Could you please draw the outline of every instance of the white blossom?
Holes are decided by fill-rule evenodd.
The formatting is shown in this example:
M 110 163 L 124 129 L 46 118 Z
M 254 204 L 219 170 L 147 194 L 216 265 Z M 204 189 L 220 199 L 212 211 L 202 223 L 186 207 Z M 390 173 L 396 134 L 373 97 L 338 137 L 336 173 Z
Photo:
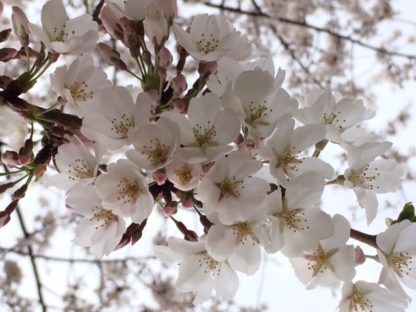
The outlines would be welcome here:
M 349 167 L 344 172 L 345 180 L 344 185 L 353 189 L 357 197 L 359 205 L 365 209 L 368 224 L 373 221 L 377 213 L 378 203 L 376 193 L 384 193 L 394 191 L 400 186 L 401 177 L 405 174 L 402 169 L 391 160 L 381 159 L 374 160 L 377 156 L 381 155 L 391 147 L 391 143 L 386 142 L 382 143 L 366 143 L 358 147 L 352 146 L 347 146 Z
M 189 163 L 183 160 L 179 156 L 175 156 L 171 163 L 167 165 L 166 169 L 166 173 L 169 180 L 173 183 L 175 187 L 183 191 L 189 191 L 197 187 L 200 181 L 202 174 L 202 165 L 198 163 L 194 164 Z
M 289 258 L 298 278 L 310 289 L 318 286 L 333 287 L 337 287 L 341 281 L 351 281 L 355 274 L 355 253 L 353 245 L 345 245 L 350 236 L 350 225 L 347 219 L 338 214 L 333 217 L 334 234 L 330 237 L 324 240 L 320 240 L 318 244 L 310 247 L 304 251 L 301 257 Z
M 269 184 L 264 180 L 260 178 L 251 176 L 262 167 L 261 162 L 250 158 L 242 152 L 238 151 L 234 151 L 227 156 L 217 160 L 215 164 L 201 182 L 197 190 L 198 197 L 204 204 L 204 212 L 209 215 L 214 213 L 218 213 L 219 220 L 225 224 L 232 224 L 239 221 L 243 222 L 249 219 L 256 211 L 255 207 L 262 202 L 270 188 Z
M 98 39 L 98 28 L 97 23 L 92 20 L 92 16 L 88 14 L 85 14 L 69 20 L 66 10 L 61 0 L 50 0 L 43 6 L 41 14 L 42 28 L 32 23 L 29 24 L 29 29 L 36 37 L 42 41 L 49 50 L 59 53 L 76 55 L 93 50 Z
M 211 297 L 212 291 L 215 290 L 216 295 L 222 300 L 227 300 L 233 298 L 238 288 L 238 277 L 236 273 L 229 265 L 226 261 L 217 260 L 208 253 L 206 249 L 203 241 L 193 242 L 171 237 L 168 242 L 168 246 L 154 246 L 156 254 L 162 261 L 169 262 L 179 262 L 179 268 L 178 279 L 176 283 L 179 291 L 184 292 L 195 292 L 196 296 L 194 300 L 194 304 L 200 304 Z
M 279 70 L 276 76 L 271 75 L 269 71 L 256 68 L 256 69 L 244 71 L 237 76 L 233 86 L 230 83 L 223 95 L 223 100 L 224 106 L 233 109 L 239 117 L 242 123 L 249 128 L 249 134 L 256 138 L 264 138 L 270 135 L 276 127 L 278 120 L 282 117 L 290 118 L 293 112 L 297 107 L 297 101 L 289 96 L 289 95 L 281 86 L 285 75 L 285 71 Z
M 305 172 L 310 171 L 316 172 L 326 178 L 331 178 L 333 174 L 333 170 L 330 165 L 316 157 L 306 157 L 304 153 L 306 149 L 323 139 L 325 131 L 321 125 L 310 125 L 299 127 L 294 129 L 295 123 L 293 119 L 283 119 L 279 122 L 277 130 L 266 140 L 260 145 L 260 153 L 263 158 L 270 161 L 270 173 L 277 178 L 280 184 L 286 183 L 287 178 L 300 175 Z
M 228 56 L 236 60 L 241 60 L 245 59 L 249 56 L 251 49 L 250 44 L 242 38 L 240 32 L 236 31 L 228 20 L 224 16 L 203 14 L 194 17 L 190 28 L 190 33 L 185 32 L 180 26 L 176 25 L 173 26 L 179 44 L 194 58 L 198 61 L 204 61 L 206 62 L 215 61 L 224 56 Z
M 406 312 L 407 302 L 394 293 L 385 288 L 383 288 L 379 285 L 374 283 L 369 283 L 362 281 L 357 281 L 356 283 L 348 282 L 345 283 L 342 289 L 342 298 L 339 307 L 339 312 Z
M 110 209 L 102 205 L 100 198 L 96 194 L 93 185 L 77 185 L 67 198 L 66 202 L 75 212 L 83 216 L 75 231 L 76 235 L 74 242 L 83 247 L 90 247 L 92 251 L 97 257 L 101 257 L 112 252 L 119 242 L 126 228 L 123 218 L 116 214 Z
M 151 213 L 154 202 L 153 198 L 149 191 L 145 178 L 135 167 L 130 161 L 123 159 L 119 159 L 116 163 L 112 163 L 107 166 L 107 174 L 101 174 L 95 182 L 95 186 L 97 194 L 103 201 L 103 205 L 110 208 L 119 215 L 126 217 L 131 217 L 132 221 L 136 223 L 142 223 Z
M 233 146 L 228 145 L 236 140 L 240 131 L 240 124 L 236 116 L 231 109 L 223 109 L 219 97 L 211 93 L 209 93 L 201 97 L 192 98 L 188 110 L 188 118 L 181 114 L 176 112 L 167 112 L 162 115 L 168 118 L 176 123 L 180 129 L 181 138 L 180 143 L 181 147 L 178 151 L 179 156 L 190 163 L 208 162 L 214 160 L 231 151 Z
M 105 72 L 99 68 L 94 66 L 94 62 L 92 57 L 88 55 L 84 55 L 75 59 L 69 66 L 65 65 L 57 68 L 54 73 L 50 75 L 51 84 L 55 91 L 67 101 L 70 106 L 70 111 L 80 112 L 76 109 L 79 105 L 83 105 L 90 102 L 96 97 L 103 88 L 108 87 L 110 83 Z

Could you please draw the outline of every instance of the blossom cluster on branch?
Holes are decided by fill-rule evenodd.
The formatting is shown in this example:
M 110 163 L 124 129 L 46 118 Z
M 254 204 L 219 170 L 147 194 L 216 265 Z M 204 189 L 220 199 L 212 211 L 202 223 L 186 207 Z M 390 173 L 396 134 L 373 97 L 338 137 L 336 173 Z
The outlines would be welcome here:
M 183 237 L 170 237 L 167 245 L 155 245 L 155 253 L 163 261 L 180 263 L 176 289 L 195 294 L 194 304 L 199 304 L 210 298 L 213 292 L 223 300 L 232 299 L 238 288 L 238 272 L 250 275 L 259 269 L 263 254 L 280 252 L 289 258 L 297 276 L 307 288 L 343 286 L 339 311 L 405 311 L 409 301 L 402 284 L 414 288 L 415 222 L 403 214 L 382 233 L 372 236 L 353 229 L 346 217 L 339 214 L 331 215 L 320 208 L 323 190 L 338 185 L 353 190 L 369 225 L 377 216 L 377 194 L 397 191 L 404 172 L 396 163 L 383 157 L 392 144 L 380 141 L 361 127 L 362 123 L 376 115 L 360 100 L 344 96 L 328 89 L 312 89 L 304 99 L 295 99 L 283 86 L 286 71 L 275 68 L 272 59 L 256 59 L 247 40 L 224 16 L 196 15 L 187 29 L 176 23 L 177 5 L 175 0 L 141 1 L 107 1 L 98 14 L 69 18 L 61 0 L 48 0 L 42 8 L 41 26 L 29 22 L 22 9 L 14 6 L 12 18 L 15 35 L 20 39 L 21 49 L 5 48 L 0 50 L 0 61 L 7 62 L 17 60 L 28 67 L 19 77 L 0 77 L 0 104 L 6 115 L 2 115 L 1 141 L 9 147 L 0 157 L 9 181 L 0 185 L 1 193 L 13 189 L 12 201 L 0 214 L 0 225 L 6 225 L 30 184 L 39 179 L 66 192 L 66 206 L 82 218 L 76 229 L 75 243 L 88 248 L 99 257 L 139 240 L 146 227 L 152 226 L 152 211 L 158 210 L 175 225 Z M 58 96 L 55 103 L 46 108 L 29 103 L 21 97 L 33 87 L 44 72 L 64 56 L 65 65 L 55 67 L 49 83 Z M 366 243 L 376 250 L 377 256 L 370 257 L 383 265 L 378 283 L 355 280 L 355 267 L 368 260 L 359 246 L 350 245 L 350 237 Z M 96 53 L 111 67 L 136 79 L 136 85 L 120 86 L 109 80 L 105 71 L 96 64 Z M 347 156 L 346 168 L 338 168 L 319 157 L 328 145 L 335 145 L 344 150 Z M 182 210 L 194 211 L 201 225 L 194 228 L 178 219 L 177 213 Z M 190 73 L 184 71 L 189 62 L 197 62 L 197 71 Z M 177 50 L 172 49 L 172 32 L 177 38 Z M 5 43 L 11 31 L 3 31 L 1 37 Z M 36 129 L 40 129 L 41 140 L 36 140 Z M 121 49 L 128 50 L 128 55 L 121 55 Z M 24 139 L 16 145 L 18 135 Z M 16 123 L 24 126 L 14 129 Z

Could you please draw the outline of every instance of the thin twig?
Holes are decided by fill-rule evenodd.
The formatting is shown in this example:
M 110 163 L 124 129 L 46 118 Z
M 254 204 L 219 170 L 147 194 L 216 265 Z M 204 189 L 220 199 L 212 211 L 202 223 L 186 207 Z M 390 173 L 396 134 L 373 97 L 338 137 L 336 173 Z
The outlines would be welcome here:
M 76 263 L 86 263 L 97 264 L 97 261 L 104 263 L 116 263 L 121 262 L 138 261 L 155 259 L 155 256 L 132 257 L 127 257 L 120 259 L 102 259 L 96 260 L 98 259 L 75 258 L 70 258 L 51 256 L 44 255 L 38 254 L 33 254 L 32 252 L 32 256 L 36 259 L 41 259 L 47 261 L 57 262 Z M 14 249 L 15 248 L 0 248 L 0 253 L 12 253 L 17 254 L 23 256 L 30 256 L 30 253 Z
M 301 27 L 310 29 L 327 34 L 338 39 L 345 40 L 376 52 L 393 56 L 401 57 L 409 59 L 414 60 L 416 59 L 416 55 L 412 54 L 403 53 L 395 51 L 388 50 L 382 47 L 372 45 L 355 38 L 348 35 L 341 34 L 327 28 L 321 27 L 308 23 L 304 21 L 294 20 L 284 17 L 276 17 L 263 12 L 248 11 L 239 8 L 235 8 L 208 2 L 204 2 L 205 5 L 211 7 L 243 15 L 258 17 L 262 17 L 276 20 L 282 23 L 289 24 Z
M 30 259 L 33 272 L 36 283 L 39 302 L 41 306 L 43 312 L 47 312 L 47 307 L 44 300 L 42 292 L 42 285 L 38 269 L 32 247 L 28 244 L 27 247 L 28 252 L 27 252 Z M 17 213 L 20 225 L 23 233 L 26 240 L 30 240 L 30 236 L 28 232 L 21 212 L 19 207 L 17 207 Z

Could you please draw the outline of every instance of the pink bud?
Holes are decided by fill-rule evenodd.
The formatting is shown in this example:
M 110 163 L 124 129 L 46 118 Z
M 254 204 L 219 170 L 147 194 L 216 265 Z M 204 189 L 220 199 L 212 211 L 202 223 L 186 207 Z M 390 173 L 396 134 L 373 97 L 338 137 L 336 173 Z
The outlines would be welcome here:
M 97 51 L 100 56 L 103 60 L 103 61 L 109 65 L 112 65 L 116 67 L 121 70 L 125 70 L 127 69 L 127 65 L 121 60 L 120 55 L 117 51 L 112 48 L 104 43 L 98 43 L 97 46 Z
M 184 92 L 187 88 L 187 82 L 185 76 L 181 74 L 178 74 L 172 81 L 171 85 L 175 93 L 178 95 Z
M 192 208 L 194 204 L 193 201 L 192 197 L 184 195 L 181 199 L 181 204 L 182 202 L 183 207 L 188 208 Z
M 155 42 L 160 45 L 167 39 L 168 35 L 169 27 L 163 12 L 160 8 L 156 7 L 158 8 L 149 9 L 146 15 L 144 22 L 144 29 L 147 36 L 153 42 Z
M 12 194 L 12 198 L 14 201 L 22 199 L 25 195 L 26 192 L 28 188 L 28 185 L 26 184 L 24 184 L 19 188 Z
M 17 54 L 18 56 L 18 51 L 12 48 L 3 48 L 1 49 L 0 50 L 0 61 L 5 62 L 7 62 L 12 59 L 16 58 Z
M 199 72 L 201 76 L 206 75 L 212 74 L 216 72 L 217 70 L 217 62 L 215 61 L 211 61 L 213 62 L 201 62 L 199 63 L 198 72 Z
M 173 61 L 173 57 L 169 50 L 165 47 L 162 47 L 159 51 L 157 55 L 158 63 L 159 67 L 167 68 Z
M 27 47 L 29 43 L 29 22 L 25 14 L 19 7 L 13 5 L 12 10 L 12 18 L 13 28 L 16 35 L 18 36 L 22 46 Z
M 162 185 L 166 182 L 167 178 L 167 177 L 166 173 L 164 169 L 159 169 L 152 174 L 153 178 L 158 185 Z
M 185 100 L 181 99 L 175 99 L 173 102 L 173 111 L 175 111 L 179 113 L 184 113 L 186 109 L 187 106 Z
M 366 257 L 362 249 L 358 246 L 356 246 L 354 250 L 355 252 L 355 264 L 358 265 L 362 264 L 366 261 Z
M 177 204 L 176 202 L 172 202 L 168 204 L 166 204 L 163 208 L 163 215 L 168 218 L 175 214 L 177 211 Z
M 1 160 L 3 164 L 10 168 L 14 168 L 18 166 L 19 166 L 19 154 L 14 151 L 6 150 L 1 156 Z
M 169 18 L 177 16 L 177 1 L 175 0 L 160 0 L 158 4 L 158 5 L 163 11 L 165 16 L 169 19 Z
M 122 16 L 118 11 L 112 10 L 110 6 L 107 5 L 102 9 L 101 14 L 101 20 L 106 31 L 115 39 L 123 39 L 124 33 L 123 29 L 121 25 L 120 20 Z

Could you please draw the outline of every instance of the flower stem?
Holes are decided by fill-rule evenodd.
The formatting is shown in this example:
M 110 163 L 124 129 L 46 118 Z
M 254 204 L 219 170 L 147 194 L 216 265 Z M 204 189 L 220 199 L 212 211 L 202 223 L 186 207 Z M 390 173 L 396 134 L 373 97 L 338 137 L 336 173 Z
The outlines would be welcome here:
M 351 228 L 350 233 L 350 237 L 354 239 L 364 243 L 375 248 L 378 248 L 376 241 L 376 235 L 372 235 L 365 233 L 359 231 Z

